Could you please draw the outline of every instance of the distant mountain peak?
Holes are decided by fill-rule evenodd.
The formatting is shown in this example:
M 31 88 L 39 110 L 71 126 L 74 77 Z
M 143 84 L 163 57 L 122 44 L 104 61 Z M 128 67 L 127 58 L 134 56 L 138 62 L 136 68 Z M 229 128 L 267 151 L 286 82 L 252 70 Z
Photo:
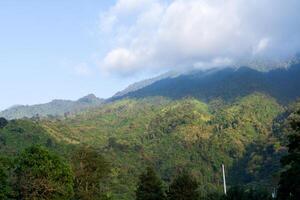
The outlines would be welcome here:
M 77 102 L 90 102 L 99 101 L 100 99 L 93 94 L 89 94 L 77 100 Z
M 88 95 L 81 98 L 76 101 L 66 100 L 55 99 L 48 103 L 35 105 L 27 105 L 25 106 L 21 105 L 12 107 L 0 112 L 0 116 L 9 119 L 15 119 L 27 117 L 29 118 L 34 116 L 38 114 L 40 116 L 46 116 L 50 115 L 55 116 L 63 116 L 65 112 L 66 113 L 73 113 L 82 111 L 89 108 L 94 107 L 101 105 L 104 101 L 104 100 L 97 97 L 93 94 Z
M 95 99 L 99 97 L 96 97 L 96 95 L 92 93 L 90 94 L 89 94 L 81 98 L 81 99 L 86 98 L 91 99 Z

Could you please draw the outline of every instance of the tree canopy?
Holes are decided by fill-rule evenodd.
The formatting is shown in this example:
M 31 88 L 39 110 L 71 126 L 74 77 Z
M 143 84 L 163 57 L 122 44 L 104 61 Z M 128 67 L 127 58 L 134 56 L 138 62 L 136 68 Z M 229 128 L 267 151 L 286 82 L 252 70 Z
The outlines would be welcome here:
M 249 187 L 237 186 L 233 186 L 228 190 L 227 195 L 224 195 L 223 200 L 270 200 L 272 199 L 271 195 L 265 188 L 257 187 Z
M 140 175 L 136 193 L 136 200 L 163 200 L 165 199 L 165 195 L 163 189 L 162 181 L 161 180 L 155 172 L 153 168 L 151 167 L 147 167 L 146 171 Z
M 1 117 L 0 118 L 0 128 L 4 128 L 8 123 L 8 122 L 5 118 Z
M 281 160 L 283 166 L 286 170 L 281 174 L 279 185 L 278 194 L 278 200 L 293 200 L 300 199 L 300 108 L 290 115 L 288 122 L 292 131 L 288 137 L 289 141 L 288 148 L 288 155 L 284 156 Z
M 4 157 L 0 156 L 0 199 L 8 199 L 11 194 L 12 194 L 12 189 L 9 180 L 10 176 L 9 178 L 11 167 L 11 160 L 6 157 Z
M 106 199 L 108 194 L 107 195 L 107 190 L 105 182 L 109 178 L 110 170 L 110 164 L 106 160 L 96 149 L 89 147 L 81 147 L 73 153 L 72 159 L 73 169 L 75 177 L 75 184 L 74 188 L 75 192 L 75 197 L 79 199 L 87 200 L 100 199 Z
M 73 194 L 73 174 L 70 166 L 59 157 L 57 155 L 50 152 L 43 147 L 39 146 L 31 146 L 23 151 L 17 158 L 16 169 L 16 184 L 18 193 L 18 198 L 28 200 L 33 200 L 37 199 L 44 200 L 68 200 L 72 198 Z
M 199 192 L 197 191 L 198 187 L 198 183 L 196 180 L 191 174 L 186 171 L 184 171 L 176 177 L 170 185 L 169 188 L 167 198 L 168 196 L 168 200 L 198 200 L 199 196 Z

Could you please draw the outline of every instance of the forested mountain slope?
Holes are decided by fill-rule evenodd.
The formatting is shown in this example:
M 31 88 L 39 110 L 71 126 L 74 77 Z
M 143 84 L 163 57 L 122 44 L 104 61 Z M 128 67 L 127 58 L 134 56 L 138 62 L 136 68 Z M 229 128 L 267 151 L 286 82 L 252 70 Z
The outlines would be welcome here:
M 114 173 L 111 179 L 111 190 L 115 199 L 133 199 L 137 177 L 146 166 L 153 165 L 159 172 L 164 181 L 169 182 L 176 173 L 183 169 L 188 169 L 197 177 L 201 186 L 200 190 L 202 194 L 221 190 L 221 181 L 220 164 L 225 163 L 228 173 L 229 185 L 237 184 L 250 184 L 259 183 L 269 187 L 276 185 L 276 179 L 279 167 L 279 159 L 284 153 L 283 141 L 284 136 L 283 132 L 277 133 L 280 126 L 280 119 L 285 110 L 275 99 L 260 93 L 254 93 L 230 103 L 225 103 L 219 100 L 211 101 L 208 105 L 194 98 L 189 98 L 173 101 L 160 97 L 136 100 L 130 99 L 118 101 L 93 110 L 70 117 L 64 120 L 44 120 L 37 123 L 56 141 L 70 145 L 83 144 L 99 148 L 112 164 Z
M 95 96 L 96 95 L 91 94 L 84 97 L 77 100 L 78 101 L 62 100 L 53 100 L 52 102 L 44 104 L 28 106 L 15 106 L 4 111 L 0 112 L 0 116 L 9 119 L 18 119 L 26 117 L 29 118 L 37 116 L 43 117 L 52 116 L 62 116 L 67 113 L 73 113 L 81 111 L 87 108 L 98 106 L 102 104 L 104 99 L 100 99 Z
M 287 68 L 279 68 L 268 71 L 265 72 L 246 67 L 234 68 L 224 68 L 206 71 L 194 71 L 191 73 L 173 77 L 168 77 L 157 81 L 138 90 L 128 92 L 124 92 L 123 96 L 117 95 L 110 100 L 112 100 L 129 97 L 132 98 L 141 98 L 155 96 L 162 96 L 174 99 L 178 99 L 189 96 L 199 99 L 206 102 L 218 98 L 228 101 L 232 101 L 237 97 L 242 97 L 250 94 L 254 92 L 260 92 L 265 93 L 277 99 L 281 103 L 288 103 L 297 99 L 300 95 L 300 66 L 299 62 L 295 62 Z

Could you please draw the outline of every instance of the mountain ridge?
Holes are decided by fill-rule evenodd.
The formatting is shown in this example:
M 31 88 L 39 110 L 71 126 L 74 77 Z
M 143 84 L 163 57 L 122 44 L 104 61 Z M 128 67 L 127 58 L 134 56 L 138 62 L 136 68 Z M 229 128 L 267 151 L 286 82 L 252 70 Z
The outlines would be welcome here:
M 190 96 L 206 102 L 219 98 L 228 101 L 232 101 L 237 98 L 245 96 L 255 92 L 260 92 L 265 93 L 275 98 L 282 104 L 286 104 L 297 99 L 300 95 L 300 63 L 299 59 L 295 58 L 285 63 L 284 67 L 277 67 L 266 71 L 246 66 L 236 66 L 213 68 L 205 70 L 195 70 L 183 72 L 170 71 L 159 76 L 134 83 L 107 99 L 103 99 L 97 98 L 94 94 L 90 94 L 75 101 L 57 99 L 45 104 L 30 105 L 19 105 L 11 107 L 0 112 L 0 116 L 9 119 L 14 119 L 26 117 L 30 118 L 38 115 L 43 117 L 52 116 L 62 116 L 66 113 L 73 113 L 80 112 L 92 107 L 126 98 L 142 98 L 154 96 L 161 96 L 173 99 L 178 99 Z
M 109 99 L 110 100 L 119 99 L 126 96 L 130 93 L 133 93 L 144 88 L 154 84 L 159 81 L 170 78 L 178 78 L 179 76 L 192 75 L 196 73 L 197 75 L 202 74 L 205 76 L 219 71 L 228 69 L 237 70 L 244 68 L 248 68 L 259 72 L 263 74 L 264 73 L 269 73 L 277 70 L 281 71 L 288 70 L 296 66 L 300 66 L 300 54 L 297 54 L 285 60 L 278 60 L 258 59 L 252 60 L 252 59 L 237 61 L 231 65 L 220 67 L 215 67 L 204 69 L 191 69 L 187 71 L 181 72 L 183 71 L 170 71 L 161 75 L 155 77 L 140 81 L 134 83 L 125 88 L 125 89 L 118 92 Z
M 134 91 L 127 92 L 122 96 L 114 96 L 108 100 L 113 101 L 125 98 L 142 98 L 152 96 L 163 96 L 172 99 L 179 99 L 187 96 L 191 96 L 207 102 L 215 98 L 220 98 L 227 101 L 231 101 L 236 98 L 245 96 L 254 92 L 262 92 L 268 94 L 277 99 L 281 103 L 286 104 L 297 99 L 300 95 L 300 81 L 298 77 L 300 77 L 300 62 L 295 62 L 287 68 L 278 68 L 268 71 L 260 71 L 246 66 L 237 68 L 235 67 L 229 67 L 220 69 L 205 71 L 195 71 L 192 73 L 183 74 L 175 77 L 169 77 L 158 80 L 151 84 Z
M 9 119 L 18 119 L 26 117 L 29 118 L 37 116 L 41 117 L 54 116 L 62 116 L 65 114 L 79 112 L 84 110 L 88 108 L 99 106 L 104 102 L 104 99 L 99 98 L 94 95 L 95 94 L 90 94 L 78 99 L 74 101 L 70 100 L 55 99 L 48 103 L 31 105 L 17 105 L 4 110 L 0 112 L 0 116 Z

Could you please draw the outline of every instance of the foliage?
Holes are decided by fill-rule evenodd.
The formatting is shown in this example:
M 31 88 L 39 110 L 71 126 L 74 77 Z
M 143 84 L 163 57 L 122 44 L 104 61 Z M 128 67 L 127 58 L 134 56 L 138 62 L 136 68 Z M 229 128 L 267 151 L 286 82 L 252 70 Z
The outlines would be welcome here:
M 12 194 L 12 189 L 11 187 L 9 178 L 10 178 L 11 165 L 11 161 L 8 158 L 0 156 L 0 199 L 9 199 L 9 198 Z
M 167 194 L 167 199 L 170 200 L 197 200 L 199 197 L 199 192 L 197 191 L 198 187 L 198 184 L 196 180 L 192 175 L 185 171 L 184 171 L 175 178 L 170 185 Z
M 109 177 L 110 171 L 110 165 L 96 149 L 89 147 L 79 147 L 73 154 L 72 159 L 73 167 L 75 178 L 75 183 L 74 187 L 75 193 L 75 198 L 78 199 L 88 200 L 101 199 L 105 199 L 108 197 L 107 188 L 106 182 Z
M 233 102 L 215 101 L 208 104 L 193 98 L 187 98 L 173 101 L 160 97 L 154 97 L 142 99 L 126 99 L 109 103 L 101 107 L 78 114 L 69 116 L 65 120 L 42 119 L 38 121 L 28 120 L 11 120 L 0 132 L 0 152 L 12 156 L 33 144 L 39 144 L 46 147 L 71 161 L 75 175 L 79 172 L 85 173 L 80 178 L 94 177 L 93 173 L 85 172 L 78 167 L 79 158 L 75 156 L 82 146 L 89 146 L 98 155 L 102 155 L 109 164 L 109 181 L 107 177 L 100 178 L 101 189 L 95 186 L 103 195 L 113 199 L 124 200 L 134 199 L 136 195 L 136 186 L 145 166 L 154 166 L 158 174 L 165 183 L 170 183 L 179 171 L 186 169 L 196 178 L 199 185 L 198 190 L 201 195 L 201 199 L 213 199 L 222 191 L 220 165 L 224 163 L 227 170 L 228 184 L 261 184 L 270 188 L 278 185 L 273 175 L 279 172 L 280 158 L 285 152 L 283 135 L 280 131 L 280 127 L 274 135 L 274 122 L 278 128 L 277 116 L 285 116 L 286 110 L 272 98 L 260 93 L 256 93 L 237 99 Z M 80 194 L 75 182 L 75 196 Z
M 254 94 L 238 99 L 232 103 L 206 104 L 196 99 L 190 98 L 173 101 L 158 97 L 137 100 L 133 99 L 127 99 L 110 103 L 97 109 L 89 111 L 61 121 L 54 121 L 42 120 L 40 123 L 45 131 L 49 133 L 57 140 L 66 143 L 75 145 L 80 143 L 99 148 L 112 165 L 111 190 L 112 198 L 119 199 L 133 199 L 135 195 L 136 184 L 138 181 L 138 177 L 145 165 L 153 165 L 165 182 L 170 182 L 177 172 L 185 168 L 195 175 L 199 184 L 199 191 L 203 197 L 212 192 L 218 192 L 223 187 L 218 183 L 221 179 L 220 166 L 223 162 L 229 171 L 229 184 L 241 184 L 259 181 L 271 187 L 277 184 L 271 176 L 279 170 L 279 161 L 283 151 L 280 140 L 272 132 L 273 120 L 285 110 L 273 98 L 259 93 Z
M 26 149 L 18 156 L 16 166 L 16 180 L 15 184 L 19 193 L 17 198 L 32 200 L 37 199 L 54 200 L 58 199 L 63 200 L 71 199 L 73 195 L 73 175 L 70 166 L 59 157 L 56 155 L 48 151 L 44 148 L 39 146 L 33 146 Z
M 1 117 L 0 118 L 0 129 L 4 128 L 8 123 L 8 122 L 5 118 Z
M 21 120 L 12 120 L 2 129 L 0 129 L 0 154 L 12 156 L 16 156 L 20 152 L 29 147 L 33 145 L 39 145 L 44 146 L 61 155 L 65 157 L 71 149 L 70 147 L 73 145 L 62 141 L 46 129 L 38 122 L 27 119 L 23 119 Z
M 288 138 L 289 139 L 288 150 L 288 155 L 284 156 L 281 161 L 283 166 L 287 169 L 282 172 L 280 179 L 278 193 L 278 199 L 283 200 L 293 200 L 300 199 L 300 109 L 297 109 L 289 116 L 288 121 L 290 128 L 291 133 Z
M 165 194 L 164 194 L 162 182 L 158 176 L 155 172 L 153 168 L 149 167 L 147 167 L 146 171 L 140 175 L 136 193 L 136 200 L 164 200 L 165 198 Z
M 238 186 L 233 186 L 235 187 L 230 188 L 226 196 L 223 197 L 223 200 L 270 200 L 272 199 L 271 195 L 268 191 L 264 189 L 259 187 L 253 188 L 252 187 L 250 188 Z

